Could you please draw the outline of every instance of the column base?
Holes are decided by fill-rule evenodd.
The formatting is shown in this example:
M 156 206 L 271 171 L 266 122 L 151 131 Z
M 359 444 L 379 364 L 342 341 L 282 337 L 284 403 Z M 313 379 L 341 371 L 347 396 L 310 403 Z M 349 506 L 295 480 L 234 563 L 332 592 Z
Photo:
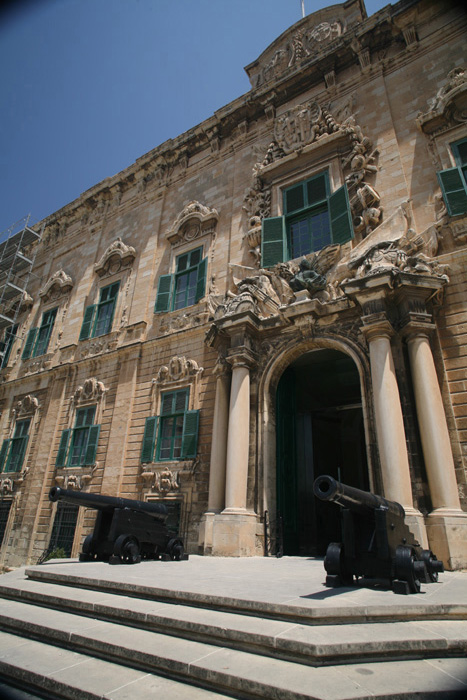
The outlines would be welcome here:
M 445 568 L 449 570 L 454 570 L 467 568 L 467 514 L 459 509 L 440 508 L 433 511 L 426 519 L 426 523 L 429 545 L 430 548 L 439 560 L 443 561 Z
M 257 517 L 255 513 L 249 512 L 243 509 L 229 509 L 218 514 L 209 512 L 203 515 L 200 526 L 199 553 L 207 555 L 231 557 L 252 556 L 257 556 L 256 545 Z
M 428 549 L 428 539 L 426 529 L 424 516 L 421 512 L 411 507 L 404 507 L 405 513 L 405 522 L 416 539 L 422 547 L 424 549 Z

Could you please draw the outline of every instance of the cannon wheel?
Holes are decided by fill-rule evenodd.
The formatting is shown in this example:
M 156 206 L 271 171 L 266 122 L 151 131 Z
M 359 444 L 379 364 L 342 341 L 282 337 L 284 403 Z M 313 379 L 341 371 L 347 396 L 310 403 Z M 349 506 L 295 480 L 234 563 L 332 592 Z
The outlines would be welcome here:
M 96 557 L 95 553 L 91 553 L 91 547 L 93 536 L 88 534 L 83 542 L 82 551 L 79 556 L 79 561 L 82 562 L 93 561 Z
M 113 555 L 120 558 L 120 561 L 125 564 L 132 564 L 141 562 L 140 546 L 136 537 L 129 535 L 121 535 L 115 540 L 114 546 Z
M 172 561 L 181 561 L 183 557 L 184 553 L 184 548 L 182 540 L 174 538 L 169 541 L 167 545 L 167 552 L 170 557 Z
M 330 543 L 326 551 L 324 562 L 324 566 L 327 573 L 326 580 L 326 585 L 330 587 L 349 586 L 353 584 L 353 575 L 347 572 L 344 561 L 344 554 L 343 545 L 340 543 Z
M 393 592 L 402 594 L 413 593 L 419 593 L 421 589 L 420 579 L 426 578 L 426 569 L 424 560 L 417 560 L 415 553 L 412 547 L 400 545 L 396 548 L 395 563 L 395 579 L 392 583 Z

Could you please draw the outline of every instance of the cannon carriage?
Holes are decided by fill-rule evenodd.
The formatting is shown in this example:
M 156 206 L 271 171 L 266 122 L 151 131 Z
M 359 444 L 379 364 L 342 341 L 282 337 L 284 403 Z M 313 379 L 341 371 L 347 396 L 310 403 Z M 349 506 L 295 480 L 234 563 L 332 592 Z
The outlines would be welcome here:
M 389 581 L 394 592 L 404 594 L 420 592 L 421 583 L 430 583 L 438 580 L 438 574 L 444 571 L 443 563 L 429 550 L 423 549 L 406 524 L 404 508 L 398 503 L 359 489 L 342 484 L 330 476 L 324 475 L 316 479 L 313 487 L 315 496 L 322 500 L 335 503 L 342 508 L 342 543 L 329 543 L 325 557 L 326 585 L 332 587 L 351 585 L 355 578 L 382 579 Z
M 147 502 L 103 495 L 78 492 L 57 487 L 52 487 L 49 493 L 49 498 L 52 502 L 62 501 L 97 510 L 97 515 L 93 533 L 85 538 L 80 556 L 80 561 L 107 561 L 111 564 L 130 564 L 137 563 L 144 559 L 180 560 L 187 559 L 182 540 L 171 533 L 166 526 L 168 510 L 164 504 Z

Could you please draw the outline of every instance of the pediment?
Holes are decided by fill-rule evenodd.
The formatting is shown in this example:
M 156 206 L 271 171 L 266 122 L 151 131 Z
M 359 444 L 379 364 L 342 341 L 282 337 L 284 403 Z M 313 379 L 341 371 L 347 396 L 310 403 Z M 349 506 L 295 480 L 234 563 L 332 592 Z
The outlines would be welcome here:
M 452 69 L 448 74 L 447 79 L 436 95 L 430 102 L 430 108 L 428 112 L 418 115 L 417 119 L 417 123 L 420 129 L 425 133 L 430 135 L 456 125 L 467 121 L 467 75 L 463 67 Z
M 190 201 L 177 216 L 167 234 L 167 239 L 174 245 L 179 243 L 192 241 L 201 236 L 214 231 L 219 217 L 217 210 L 203 205 L 197 201 Z
M 70 292 L 74 285 L 72 278 L 62 270 L 58 270 L 54 275 L 52 275 L 39 293 L 40 298 L 45 302 L 59 297 Z
M 114 274 L 123 269 L 131 266 L 136 256 L 136 251 L 134 247 L 125 244 L 119 236 L 106 250 L 98 262 L 94 266 L 95 272 L 101 277 L 110 274 Z

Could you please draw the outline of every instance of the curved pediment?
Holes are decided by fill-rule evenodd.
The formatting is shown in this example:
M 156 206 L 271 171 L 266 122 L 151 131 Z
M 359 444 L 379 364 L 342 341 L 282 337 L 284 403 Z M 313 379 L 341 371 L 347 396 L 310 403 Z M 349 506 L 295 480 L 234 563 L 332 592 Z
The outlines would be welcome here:
M 125 244 L 119 236 L 106 250 L 98 262 L 94 266 L 95 272 L 101 277 L 110 274 L 114 274 L 123 269 L 131 266 L 136 256 L 136 251 L 134 247 Z
M 310 14 L 286 30 L 261 54 L 257 60 L 248 65 L 245 69 L 249 77 L 252 87 L 257 87 L 273 79 L 278 77 L 288 69 L 300 64 L 303 60 L 312 59 L 316 56 L 325 54 L 346 31 L 351 26 L 365 19 L 357 3 L 346 3 L 331 6 Z
M 421 130 L 427 134 L 432 134 L 442 130 L 450 126 L 454 126 L 467 121 L 467 73 L 463 67 L 459 67 L 452 70 L 448 73 L 447 79 L 434 98 L 429 103 L 430 108 L 428 112 L 418 115 L 417 122 Z
M 213 232 L 218 221 L 219 215 L 216 209 L 207 207 L 196 201 L 190 201 L 178 215 L 173 223 L 171 228 L 167 234 L 167 239 L 173 244 L 194 240 L 200 236 Z
M 59 270 L 50 278 L 39 293 L 40 298 L 44 301 L 55 299 L 70 292 L 73 287 L 73 279 L 62 270 Z

